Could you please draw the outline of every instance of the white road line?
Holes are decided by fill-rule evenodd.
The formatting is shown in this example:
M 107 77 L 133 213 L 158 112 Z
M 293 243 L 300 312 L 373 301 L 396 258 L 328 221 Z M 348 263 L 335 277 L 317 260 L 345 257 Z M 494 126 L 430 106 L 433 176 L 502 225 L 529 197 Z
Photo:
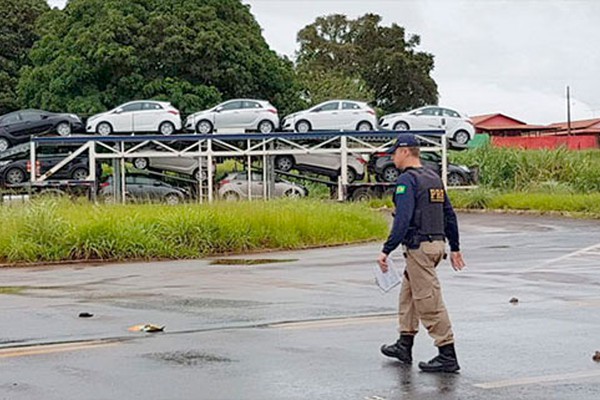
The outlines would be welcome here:
M 474 386 L 479 388 L 488 389 L 495 389 L 516 386 L 530 385 L 548 383 L 555 383 L 565 381 L 579 380 L 589 378 L 600 378 L 600 370 L 594 371 L 583 371 L 569 374 L 551 375 L 534 377 L 530 377 L 508 380 L 476 384 Z
M 548 260 L 542 263 L 532 267 L 523 270 L 520 272 L 528 272 L 536 270 L 547 266 L 553 264 L 575 257 L 589 253 L 595 256 L 598 255 L 597 251 L 600 251 L 600 243 L 584 248 L 575 251 L 554 259 Z

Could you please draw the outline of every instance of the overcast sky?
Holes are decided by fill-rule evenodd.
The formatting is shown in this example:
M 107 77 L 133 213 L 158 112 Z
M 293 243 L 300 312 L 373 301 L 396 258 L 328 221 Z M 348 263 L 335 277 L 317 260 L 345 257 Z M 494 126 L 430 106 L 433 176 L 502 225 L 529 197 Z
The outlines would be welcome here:
M 571 103 L 573 119 L 600 117 L 600 31 L 600 1 L 591 0 L 309 0 L 245 0 L 263 28 L 263 33 L 270 46 L 279 53 L 293 57 L 296 50 L 296 33 L 320 15 L 339 13 L 354 17 L 370 12 L 383 15 L 385 24 L 396 23 L 421 36 L 421 49 L 432 53 L 435 57 L 434 78 L 439 86 L 440 104 L 458 109 L 470 115 L 501 112 L 530 123 L 548 123 L 566 120 L 565 86 L 570 85 L 572 99 Z M 63 6 L 66 0 L 48 0 L 51 5 Z

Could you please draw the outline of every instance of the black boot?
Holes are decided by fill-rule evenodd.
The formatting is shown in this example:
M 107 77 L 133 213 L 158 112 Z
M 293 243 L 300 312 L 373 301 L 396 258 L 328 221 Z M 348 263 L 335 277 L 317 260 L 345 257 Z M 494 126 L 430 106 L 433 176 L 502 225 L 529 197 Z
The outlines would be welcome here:
M 395 358 L 404 364 L 408 365 L 412 365 L 412 349 L 414 341 L 414 336 L 408 335 L 401 335 L 399 339 L 394 344 L 388 345 L 382 345 L 381 351 L 385 356 Z
M 439 355 L 427 362 L 419 362 L 419 368 L 424 372 L 442 372 L 453 373 L 459 371 L 460 367 L 458 363 L 455 351 L 454 344 L 450 344 L 439 347 Z

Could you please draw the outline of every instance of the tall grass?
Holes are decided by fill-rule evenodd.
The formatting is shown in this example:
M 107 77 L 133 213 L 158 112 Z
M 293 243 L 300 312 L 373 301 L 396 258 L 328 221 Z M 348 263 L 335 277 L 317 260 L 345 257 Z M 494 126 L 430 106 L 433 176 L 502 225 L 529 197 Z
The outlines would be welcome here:
M 571 151 L 564 148 L 553 150 L 528 150 L 497 148 L 485 146 L 475 149 L 462 152 L 451 152 L 450 157 L 452 162 L 469 165 L 477 165 L 480 169 L 480 185 L 489 188 L 514 191 L 539 191 L 543 192 L 557 190 L 562 193 L 566 192 L 577 193 L 591 193 L 600 191 L 600 151 L 596 150 L 582 151 Z
M 25 206 L 0 207 L 0 263 L 41 262 L 73 260 L 179 259 L 194 258 L 227 253 L 236 253 L 266 249 L 293 249 L 383 239 L 387 231 L 387 223 L 383 216 L 359 204 L 341 204 L 308 200 L 241 203 L 221 203 L 209 205 L 184 205 L 175 207 L 156 205 L 124 205 L 96 206 L 86 203 L 75 204 L 70 202 L 45 199 Z

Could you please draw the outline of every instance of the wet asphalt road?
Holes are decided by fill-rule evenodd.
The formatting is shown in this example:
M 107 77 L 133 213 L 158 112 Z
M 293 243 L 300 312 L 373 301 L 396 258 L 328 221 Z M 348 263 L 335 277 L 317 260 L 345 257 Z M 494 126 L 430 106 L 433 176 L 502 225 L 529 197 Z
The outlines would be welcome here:
M 462 373 L 455 375 L 427 375 L 383 358 L 378 349 L 382 343 L 395 340 L 397 291 L 383 296 L 373 285 L 372 266 L 381 246 L 377 244 L 328 249 L 255 255 L 249 258 L 294 259 L 298 261 L 254 266 L 212 266 L 208 260 L 95 266 L 78 266 L 0 270 L 3 287 L 22 287 L 20 294 L 0 294 L 0 399 L 417 399 L 600 399 L 600 364 L 591 360 L 600 342 L 600 222 L 496 215 L 461 215 L 463 249 L 469 268 L 458 275 L 445 262 L 439 269 L 445 296 L 455 330 Z M 436 352 L 424 330 L 417 339 L 413 356 L 418 360 L 430 359 Z M 128 333 L 127 327 L 143 323 L 166 324 L 164 334 Z M 93 313 L 94 318 L 78 319 L 79 312 Z M 513 296 L 519 299 L 518 306 L 508 303 Z

